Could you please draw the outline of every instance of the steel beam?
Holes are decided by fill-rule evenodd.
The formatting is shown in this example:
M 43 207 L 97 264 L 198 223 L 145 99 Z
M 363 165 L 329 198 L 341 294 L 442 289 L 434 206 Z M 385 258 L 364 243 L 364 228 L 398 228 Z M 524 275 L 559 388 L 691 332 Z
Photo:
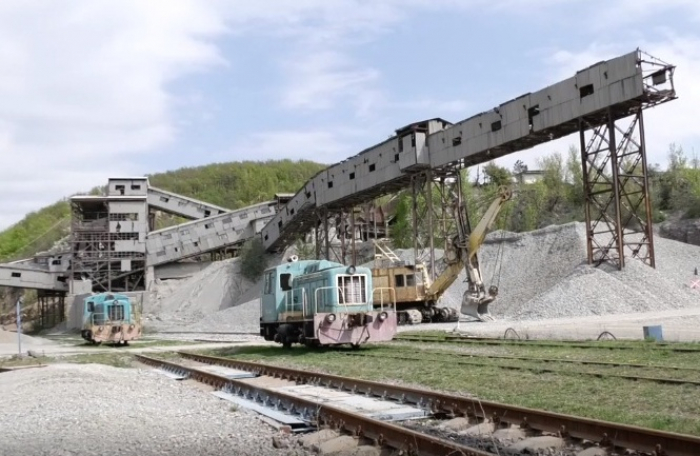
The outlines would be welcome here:
M 605 123 L 594 128 L 585 117 L 580 120 L 580 134 L 585 206 L 586 231 L 588 262 L 597 266 L 606 263 L 621 269 L 625 266 L 625 256 L 636 258 L 655 268 L 652 224 L 651 203 L 649 193 L 643 122 L 643 112 L 641 104 L 629 118 L 616 121 L 609 112 Z M 588 130 L 591 137 L 586 138 Z
M 458 164 L 438 170 L 426 170 L 412 177 L 412 210 L 415 257 L 416 262 L 428 261 L 431 278 L 434 280 L 445 266 L 444 262 L 436 261 L 435 254 L 436 247 L 446 250 L 453 248 L 454 237 L 458 234 L 457 225 L 458 208 L 464 215 L 468 231 L 471 231 L 463 198 L 461 168 Z

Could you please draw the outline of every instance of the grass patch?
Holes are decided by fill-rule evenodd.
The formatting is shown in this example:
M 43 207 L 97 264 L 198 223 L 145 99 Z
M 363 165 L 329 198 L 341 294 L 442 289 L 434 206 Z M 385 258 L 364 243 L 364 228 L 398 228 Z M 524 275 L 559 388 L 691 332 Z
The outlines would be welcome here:
M 480 366 L 467 366 L 446 362 L 428 362 L 429 356 L 414 344 L 365 345 L 359 352 L 342 349 L 307 349 L 299 346 L 287 351 L 279 347 L 236 347 L 201 351 L 206 354 L 229 357 L 384 382 L 393 382 L 448 392 L 472 395 L 481 399 L 663 430 L 700 435 L 700 387 L 689 385 L 671 385 L 642 381 L 637 382 L 614 378 L 601 378 L 577 375 L 571 371 L 585 369 L 579 365 L 566 367 L 569 372 L 541 373 L 526 371 L 506 371 L 497 367 L 498 361 Z M 677 365 L 700 366 L 700 354 L 672 353 L 665 355 L 644 351 L 641 345 L 638 350 L 619 351 L 616 356 L 627 356 L 630 363 L 666 356 L 678 363 L 682 357 L 688 364 Z M 563 359 L 576 358 L 587 350 L 561 348 L 556 354 Z M 381 355 L 423 357 L 423 361 L 409 361 L 384 357 Z M 373 355 L 365 357 L 348 356 L 344 353 L 365 353 Z M 451 354 L 447 351 L 438 358 L 447 361 Z M 546 357 L 541 351 L 532 356 Z M 598 372 L 600 366 L 587 368 Z M 533 351 L 537 347 L 523 347 Z

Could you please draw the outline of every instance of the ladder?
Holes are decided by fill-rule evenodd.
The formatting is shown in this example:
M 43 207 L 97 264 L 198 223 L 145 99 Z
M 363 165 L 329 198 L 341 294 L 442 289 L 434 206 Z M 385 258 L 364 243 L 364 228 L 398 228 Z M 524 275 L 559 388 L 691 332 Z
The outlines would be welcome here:
M 375 249 L 375 260 L 380 260 L 384 258 L 389 260 L 393 262 L 399 262 L 402 260 L 387 246 L 383 243 L 387 240 L 383 238 L 378 240 L 372 240 L 375 246 L 382 254 L 377 254 Z

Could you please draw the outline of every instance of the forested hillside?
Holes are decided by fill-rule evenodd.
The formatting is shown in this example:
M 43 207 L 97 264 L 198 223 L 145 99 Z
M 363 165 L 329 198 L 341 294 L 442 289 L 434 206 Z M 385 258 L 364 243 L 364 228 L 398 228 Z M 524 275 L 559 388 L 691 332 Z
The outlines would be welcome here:
M 222 163 L 182 169 L 149 175 L 149 181 L 153 186 L 232 209 L 242 207 L 269 199 L 277 192 L 296 192 L 306 180 L 327 166 L 308 161 L 279 160 L 281 161 L 254 162 L 250 161 Z M 70 232 L 70 216 L 67 198 L 29 214 L 21 221 L 0 233 L 0 263 L 30 257 L 38 252 L 45 251 Z M 103 189 L 97 187 L 87 193 L 99 194 Z M 168 224 L 168 220 L 160 221 L 159 225 Z

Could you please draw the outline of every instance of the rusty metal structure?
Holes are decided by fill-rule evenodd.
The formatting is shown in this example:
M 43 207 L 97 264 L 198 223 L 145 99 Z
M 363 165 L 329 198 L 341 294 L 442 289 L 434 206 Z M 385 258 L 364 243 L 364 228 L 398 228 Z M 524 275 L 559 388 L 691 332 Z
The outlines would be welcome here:
M 38 290 L 39 319 L 39 323 L 42 328 L 50 328 L 64 321 L 66 311 L 65 304 L 65 292 L 53 290 Z
M 642 82 L 646 96 L 641 100 L 618 107 L 610 107 L 594 116 L 581 116 L 579 125 L 581 158 L 583 170 L 588 254 L 588 264 L 611 263 L 621 270 L 625 264 L 625 257 L 636 258 L 655 268 L 651 202 L 649 191 L 643 110 L 675 98 L 673 80 L 674 66 L 640 53 L 639 65 L 643 72 Z

